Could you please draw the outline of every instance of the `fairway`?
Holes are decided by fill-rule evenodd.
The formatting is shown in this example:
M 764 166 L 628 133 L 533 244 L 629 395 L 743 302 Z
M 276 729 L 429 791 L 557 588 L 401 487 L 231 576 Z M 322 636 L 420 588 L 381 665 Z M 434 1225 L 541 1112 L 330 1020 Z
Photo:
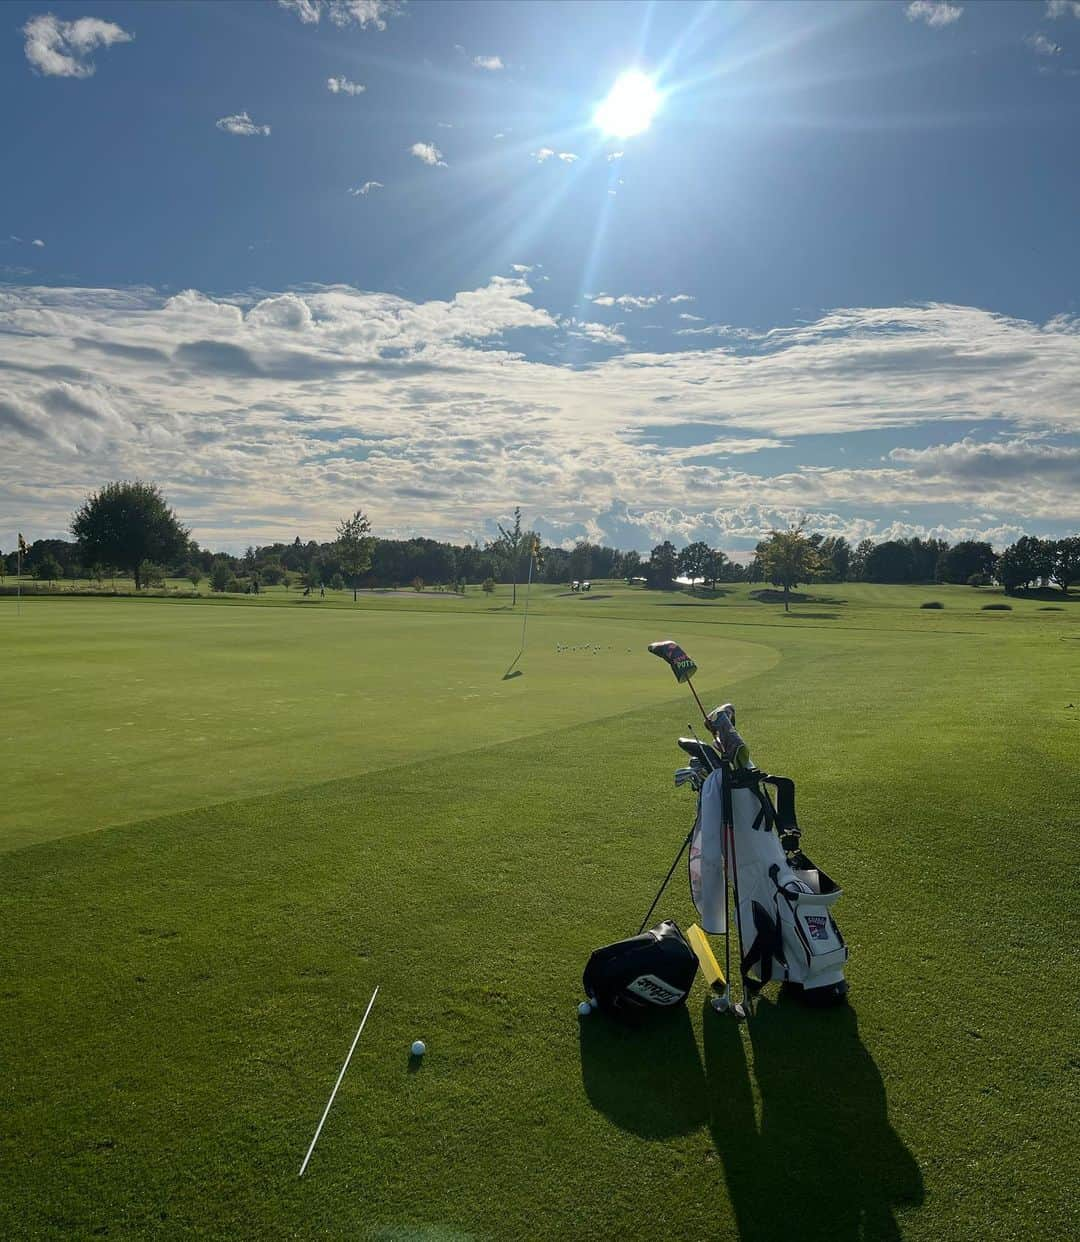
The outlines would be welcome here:
M 64 599 L 1 600 L 7 765 L 0 818 L 4 1184 L 3 1237 L 744 1238 L 1061 1239 L 1077 1231 L 1066 1162 L 1075 1148 L 1075 833 L 1080 743 L 1080 612 L 1019 599 L 1010 613 L 982 611 L 998 595 L 967 588 L 828 586 L 787 615 L 739 587 L 705 598 L 596 583 L 591 600 L 536 590 L 521 675 L 503 679 L 520 645 L 521 615 L 504 588 L 494 597 L 242 602 Z M 846 889 L 836 914 L 850 948 L 851 1008 L 816 1014 L 779 1002 L 772 987 L 748 1027 L 710 1013 L 700 980 L 688 1007 L 636 1033 L 576 1015 L 581 971 L 592 948 L 634 932 L 690 823 L 693 796 L 671 784 L 693 703 L 644 645 L 670 635 L 693 654 L 708 705 L 731 697 L 756 762 L 796 780 L 806 848 Z M 304 1180 L 295 1174 L 374 985 L 382 989 Z M 656 915 L 693 921 L 681 871 Z M 418 1069 L 407 1058 L 415 1037 L 430 1050 Z

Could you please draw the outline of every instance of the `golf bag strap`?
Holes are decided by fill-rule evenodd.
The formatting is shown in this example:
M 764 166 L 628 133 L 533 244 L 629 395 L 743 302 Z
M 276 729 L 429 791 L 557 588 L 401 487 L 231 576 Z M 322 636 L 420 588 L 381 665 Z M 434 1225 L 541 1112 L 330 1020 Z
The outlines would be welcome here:
M 771 981 L 774 959 L 787 967 L 783 951 L 779 916 L 772 918 L 764 907 L 757 902 L 753 902 L 753 913 L 755 932 L 755 938 L 741 960 L 740 969 L 744 982 L 751 968 L 757 966 L 761 985 Z

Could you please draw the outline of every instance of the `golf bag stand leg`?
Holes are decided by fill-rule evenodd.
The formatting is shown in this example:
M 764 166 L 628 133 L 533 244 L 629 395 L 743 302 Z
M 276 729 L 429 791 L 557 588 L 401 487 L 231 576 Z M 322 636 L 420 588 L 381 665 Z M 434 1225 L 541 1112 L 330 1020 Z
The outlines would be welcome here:
M 661 897 L 672 877 L 684 852 L 690 843 L 694 832 L 693 826 L 681 846 L 671 866 L 638 930 L 639 935 L 644 931 Z

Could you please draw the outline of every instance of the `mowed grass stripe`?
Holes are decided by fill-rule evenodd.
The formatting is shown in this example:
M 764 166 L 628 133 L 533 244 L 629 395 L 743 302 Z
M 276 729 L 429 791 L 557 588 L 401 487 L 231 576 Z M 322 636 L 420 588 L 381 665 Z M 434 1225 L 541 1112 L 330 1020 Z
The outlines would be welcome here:
M 628 1236 L 775 1238 L 798 1200 L 801 1236 L 849 1239 L 899 1232 L 913 1238 L 1066 1236 L 1071 1212 L 1053 1153 L 1068 1149 L 1069 1016 L 1068 886 L 1047 882 L 1075 805 L 1075 726 L 1061 708 L 1064 644 L 1012 649 L 955 643 L 945 661 L 886 637 L 857 651 L 805 637 L 787 647 L 781 667 L 745 680 L 735 698 L 757 759 L 797 778 L 808 849 L 848 890 L 838 913 L 853 953 L 854 1014 L 810 1015 L 768 1002 L 748 1033 L 692 1008 L 651 1033 L 624 1036 L 599 1023 L 579 1029 L 573 1008 L 587 951 L 634 928 L 688 825 L 692 801 L 669 784 L 685 713 L 675 699 L 625 715 L 291 793 L 237 802 L 9 854 L 3 909 L 6 1001 L 19 1016 L 5 1031 L 5 1164 L 16 1173 L 1 1221 L 13 1237 L 108 1230 L 128 1236 L 376 1236 L 380 1230 L 432 1228 L 485 1237 Z M 384 989 L 305 1183 L 296 1183 L 294 1166 L 373 983 Z M 407 1043 L 421 1034 L 432 1049 L 420 1074 L 406 1072 Z M 684 883 L 678 882 L 661 913 L 690 916 Z

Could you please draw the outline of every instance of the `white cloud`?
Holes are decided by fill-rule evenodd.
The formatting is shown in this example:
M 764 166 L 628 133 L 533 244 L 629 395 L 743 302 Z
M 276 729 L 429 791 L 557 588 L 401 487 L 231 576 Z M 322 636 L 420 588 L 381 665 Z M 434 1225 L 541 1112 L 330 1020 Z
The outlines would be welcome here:
M 504 64 L 499 55 L 489 56 L 478 55 L 473 57 L 472 62 L 474 67 L 490 71 L 499 71 L 505 68 Z
M 568 152 L 560 152 L 558 155 L 558 159 L 568 164 L 576 163 L 580 157 L 576 154 Z
M 345 77 L 327 77 L 327 89 L 334 94 L 343 93 L 352 96 L 356 96 L 366 91 L 366 86 L 352 81 Z
M 49 13 L 30 18 L 22 28 L 25 39 L 25 56 L 35 71 L 46 76 L 85 78 L 94 74 L 96 67 L 88 55 L 96 49 L 132 41 L 135 36 L 114 23 L 91 17 L 83 17 L 66 23 Z
M 617 330 L 621 325 L 608 325 L 571 318 L 564 321 L 565 326 L 571 335 L 582 337 L 597 343 L 613 345 L 625 345 L 628 340 Z
M 511 270 L 520 275 L 526 275 L 534 270 L 534 265 L 516 264 L 511 264 Z
M 695 296 L 683 293 L 669 296 L 668 301 L 672 304 L 676 304 L 696 301 Z
M 357 196 L 367 196 L 374 190 L 385 188 L 383 183 L 376 180 L 368 180 L 361 185 L 350 189 L 347 191 L 350 195 Z
M 624 156 L 624 152 L 620 150 L 609 153 L 607 157 L 608 162 L 616 161 L 622 159 Z
M 645 309 L 663 301 L 663 295 L 646 295 L 642 296 L 628 295 L 615 296 L 602 293 L 588 299 L 594 304 L 605 307 L 618 306 L 627 310 Z
M 1080 0 L 1047 0 L 1046 16 L 1053 19 L 1070 16 L 1080 18 Z
M 31 243 L 32 246 L 40 248 L 45 248 L 45 242 L 41 239 L 34 239 Z
M 963 6 L 946 0 L 911 0 L 905 11 L 908 21 L 921 21 L 932 28 L 941 28 L 957 22 L 963 14 Z
M 238 114 L 222 117 L 216 121 L 216 127 L 224 132 L 237 136 L 269 136 L 271 132 L 270 126 L 256 124 L 245 110 Z
M 334 522 L 361 487 L 380 534 L 460 536 L 490 512 L 518 503 L 572 535 L 592 520 L 615 542 L 704 536 L 742 547 L 785 514 L 809 514 L 814 527 L 858 537 L 877 534 L 899 520 L 932 528 L 994 531 L 1080 521 L 1080 408 L 1080 320 L 1062 318 L 1040 325 L 967 307 L 935 306 L 833 310 L 815 322 L 734 336 L 681 352 L 625 352 L 616 326 L 557 320 L 529 302 L 530 286 L 521 278 L 497 278 L 446 300 L 419 302 L 344 286 L 308 287 L 260 297 L 214 298 L 192 291 L 169 297 L 146 290 L 0 286 L 0 369 L 0 527 L 17 520 L 59 533 L 86 490 L 111 477 L 155 477 L 203 542 L 331 536 Z M 772 452 L 804 435 L 837 434 L 836 464 L 861 432 L 896 429 L 895 451 L 869 465 L 771 466 Z M 921 450 L 903 446 L 902 429 L 946 421 L 952 430 Z M 585 345 L 620 347 L 565 364 L 567 333 Z M 514 351 L 516 329 L 549 338 L 533 358 Z M 701 433 L 691 449 L 679 431 L 689 426 Z M 959 420 L 973 427 L 963 440 L 953 430 Z
M 542 163 L 555 156 L 555 152 L 552 148 L 546 147 L 542 147 L 531 154 L 538 163 Z
M 679 319 L 684 321 L 703 322 L 702 317 L 689 313 L 684 312 L 679 314 Z
M 1069 446 L 1031 436 L 980 442 L 970 437 L 921 449 L 895 448 L 889 454 L 889 460 L 901 463 L 921 477 L 947 481 L 964 480 L 1001 489 L 1008 486 L 1023 488 L 1052 488 L 1056 483 L 1080 491 L 1080 446 Z
M 443 153 L 432 143 L 416 142 L 410 148 L 410 153 L 422 162 L 433 167 L 448 167 L 443 158 Z
M 369 26 L 381 31 L 386 29 L 386 19 L 398 13 L 402 7 L 398 0 L 278 0 L 279 6 L 293 13 L 305 24 L 318 24 L 324 13 L 335 26 L 344 27 L 354 23 L 363 29 Z
M 1037 55 L 1050 57 L 1060 55 L 1063 48 L 1040 31 L 1025 37 L 1024 41 Z

